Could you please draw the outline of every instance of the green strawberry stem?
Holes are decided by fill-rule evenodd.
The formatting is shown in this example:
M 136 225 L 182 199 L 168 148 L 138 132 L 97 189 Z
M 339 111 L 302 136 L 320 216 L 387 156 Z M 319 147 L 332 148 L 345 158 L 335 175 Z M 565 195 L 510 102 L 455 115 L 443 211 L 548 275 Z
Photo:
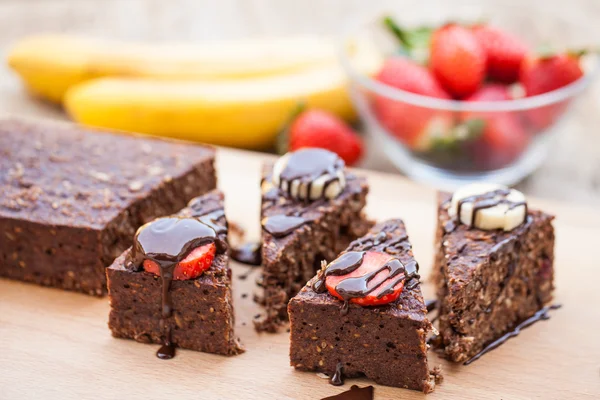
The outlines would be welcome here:
M 297 119 L 300 114 L 306 110 L 306 103 L 303 101 L 299 101 L 296 106 L 289 115 L 285 122 L 278 133 L 275 146 L 276 146 L 276 153 L 282 155 L 288 152 L 289 148 L 289 130 L 294 121 Z
M 599 50 L 588 48 L 568 49 L 561 51 L 551 45 L 547 44 L 542 44 L 535 49 L 534 53 L 538 58 L 542 60 L 546 60 L 551 58 L 559 54 L 563 53 L 575 58 L 579 58 L 587 54 L 592 53 L 597 53 Z
M 411 43 L 407 33 L 402 29 L 400 27 L 396 21 L 390 16 L 384 16 L 383 22 L 385 26 L 399 41 L 404 48 L 408 50 L 412 48 L 412 43 Z
M 474 118 L 466 121 L 459 125 L 459 127 L 463 127 L 467 131 L 466 137 L 462 140 L 474 140 L 480 137 L 483 133 L 486 123 L 486 121 L 482 118 Z
M 401 28 L 399 24 L 390 16 L 386 16 L 382 21 L 384 25 L 399 42 L 400 44 L 400 53 L 418 63 L 426 66 L 429 56 L 429 45 L 433 30 L 430 26 L 422 26 L 411 29 L 407 29 Z

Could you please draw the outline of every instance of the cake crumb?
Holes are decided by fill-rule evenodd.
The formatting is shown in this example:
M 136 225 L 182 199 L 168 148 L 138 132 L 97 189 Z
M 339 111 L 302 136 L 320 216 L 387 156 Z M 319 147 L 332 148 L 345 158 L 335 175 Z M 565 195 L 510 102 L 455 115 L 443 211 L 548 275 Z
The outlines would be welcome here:
M 442 374 L 442 372 L 441 365 L 438 365 L 431 371 L 430 372 L 433 376 L 436 384 L 440 384 L 443 382 L 444 378 Z

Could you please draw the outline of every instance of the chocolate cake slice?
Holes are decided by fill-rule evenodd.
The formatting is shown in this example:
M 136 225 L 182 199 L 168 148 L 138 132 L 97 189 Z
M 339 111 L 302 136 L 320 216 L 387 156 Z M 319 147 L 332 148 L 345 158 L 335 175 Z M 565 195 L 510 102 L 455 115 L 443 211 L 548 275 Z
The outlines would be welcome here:
M 466 197 L 460 195 L 458 199 L 447 193 L 440 193 L 438 197 L 438 220 L 436 238 L 436 252 L 433 279 L 436 283 L 439 313 L 439 344 L 449 359 L 456 362 L 465 362 L 478 354 L 487 345 L 511 330 L 522 321 L 532 316 L 552 299 L 553 281 L 554 235 L 552 216 L 538 210 L 528 210 L 523 197 L 515 202 L 508 198 L 514 190 L 491 187 Z M 493 211 L 499 204 L 504 206 L 499 212 Z M 482 214 L 491 209 L 489 216 Z M 504 216 L 514 212 L 512 217 Z
M 427 335 L 432 329 L 418 281 L 418 266 L 414 258 L 403 222 L 397 218 L 376 224 L 367 235 L 351 243 L 346 250 L 308 283 L 290 302 L 288 306 L 291 332 L 290 359 L 291 365 L 298 370 L 323 372 L 330 375 L 332 384 L 343 384 L 343 378 L 365 376 L 380 384 L 418 390 L 427 393 L 434 389 L 436 374 L 429 371 L 427 359 Z
M 229 257 L 226 249 L 217 250 L 211 265 L 198 276 L 191 279 L 177 279 L 177 271 L 162 264 L 158 274 L 145 271 L 147 264 L 132 262 L 141 256 L 133 256 L 131 247 L 113 262 L 107 271 L 110 306 L 109 326 L 114 337 L 134 339 L 138 342 L 164 344 L 157 354 L 162 358 L 170 358 L 174 353 L 174 347 L 225 355 L 233 355 L 243 352 L 242 348 L 234 334 L 234 318 L 231 271 L 229 267 Z M 227 238 L 227 222 L 223 207 L 223 195 L 217 190 L 191 200 L 189 206 L 173 217 L 178 224 L 190 220 L 192 229 L 200 228 L 199 234 L 191 236 L 187 250 L 188 254 L 206 243 L 220 242 L 225 245 Z M 159 231 L 166 234 L 155 236 L 162 242 L 177 243 L 184 233 L 176 230 L 176 225 L 166 230 L 163 225 Z M 154 255 L 160 261 L 169 260 L 164 254 Z M 154 244 L 147 241 L 142 244 L 147 249 Z M 140 245 L 141 239 L 138 231 L 136 246 Z M 157 221 L 170 220 L 163 217 Z M 147 225 L 143 230 L 150 229 Z
M 43 121 L 27 121 L 11 119 L 0 121 L 0 277 L 14 279 L 94 295 L 104 295 L 106 291 L 106 269 L 119 254 L 132 244 L 133 235 L 138 227 L 158 216 L 172 214 L 185 206 L 190 199 L 214 189 L 216 185 L 214 162 L 215 150 L 208 146 L 88 129 L 72 124 Z
M 262 276 L 259 283 L 265 290 L 261 300 L 265 306 L 266 316 L 255 322 L 257 330 L 273 332 L 287 319 L 287 303 L 318 270 L 322 260 L 331 261 L 354 239 L 365 234 L 371 225 L 362 212 L 368 191 L 367 181 L 344 169 L 344 162 L 333 153 L 319 149 L 303 149 L 283 157 L 274 165 L 264 166 L 261 186 L 262 196 L 261 216 L 262 220 Z

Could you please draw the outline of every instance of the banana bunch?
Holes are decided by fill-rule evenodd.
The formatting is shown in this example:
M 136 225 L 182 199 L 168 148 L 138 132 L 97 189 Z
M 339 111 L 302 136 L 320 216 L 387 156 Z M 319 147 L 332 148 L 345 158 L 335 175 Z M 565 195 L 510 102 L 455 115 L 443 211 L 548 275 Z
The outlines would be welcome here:
M 149 45 L 108 41 L 62 35 L 45 35 L 27 38 L 16 44 L 9 54 L 8 64 L 20 75 L 28 89 L 35 95 L 55 103 L 61 103 L 73 119 L 86 125 L 116 129 L 244 148 L 259 149 L 271 147 L 279 130 L 299 102 L 335 113 L 345 119 L 352 120 L 355 116 L 348 92 L 348 80 L 338 64 L 334 40 L 315 36 L 304 36 L 275 39 L 261 39 L 188 45 L 176 44 Z M 350 49 L 353 64 L 366 74 L 374 74 L 382 62 L 380 54 L 367 42 L 354 42 Z

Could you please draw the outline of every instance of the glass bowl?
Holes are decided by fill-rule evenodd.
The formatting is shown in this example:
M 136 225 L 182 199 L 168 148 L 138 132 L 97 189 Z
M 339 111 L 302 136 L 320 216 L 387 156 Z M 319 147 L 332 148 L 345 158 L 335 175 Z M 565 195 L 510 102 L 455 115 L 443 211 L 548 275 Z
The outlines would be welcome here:
M 427 25 L 435 27 L 449 21 L 473 22 L 484 21 L 513 33 L 524 40 L 533 49 L 550 43 L 558 49 L 580 49 L 590 45 L 582 40 L 594 36 L 578 24 L 579 18 L 573 13 L 564 16 L 558 8 L 554 13 L 524 2 L 508 1 L 492 6 L 464 1 L 452 1 L 452 6 L 425 7 L 422 2 L 377 16 L 347 33 L 342 40 L 341 63 L 350 78 L 352 99 L 368 132 L 375 137 L 381 148 L 395 166 L 411 178 L 440 188 L 453 189 L 468 182 L 489 181 L 510 185 L 516 183 L 534 171 L 545 160 L 553 137 L 563 129 L 563 122 L 574 100 L 590 83 L 598 70 L 598 55 L 587 55 L 583 65 L 585 73 L 580 79 L 559 89 L 539 95 L 503 101 L 470 102 L 435 98 L 404 91 L 377 81 L 363 71 L 353 60 L 349 43 L 368 42 L 382 59 L 397 54 L 398 45 L 383 28 L 382 20 L 384 15 L 390 15 L 403 26 L 411 27 Z M 493 136 L 486 133 L 489 128 L 495 131 Z

